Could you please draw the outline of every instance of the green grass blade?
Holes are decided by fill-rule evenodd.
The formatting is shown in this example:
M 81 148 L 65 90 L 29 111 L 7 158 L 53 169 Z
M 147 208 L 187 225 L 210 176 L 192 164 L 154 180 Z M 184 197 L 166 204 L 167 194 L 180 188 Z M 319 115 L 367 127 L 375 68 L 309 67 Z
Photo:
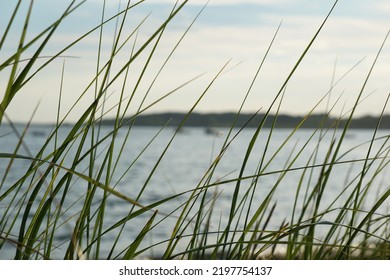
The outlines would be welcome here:
M 4 96 L 0 104 L 0 124 L 1 124 L 3 117 L 5 111 L 12 99 L 14 95 L 13 85 L 17 72 L 18 66 L 19 66 L 18 62 L 20 59 L 22 52 L 22 47 L 23 47 L 29 23 L 33 5 L 33 1 L 30 1 L 30 4 L 27 13 L 22 32 L 20 38 L 14 64 L 13 65 L 8 82 Z
M 16 5 L 8 23 L 3 35 L 0 41 L 0 52 L 6 39 L 8 34 L 11 27 L 14 22 L 16 15 L 19 9 L 20 5 L 22 1 L 23 0 L 18 0 L 18 3 Z
M 142 242 L 146 235 L 149 231 L 157 214 L 157 211 L 155 211 L 151 218 L 149 220 L 141 231 L 135 239 L 135 240 L 130 247 L 126 252 L 123 258 L 123 259 L 128 260 L 132 259 L 134 256 L 138 248 Z
M 266 119 L 277 100 L 284 90 L 286 86 L 297 69 L 303 60 L 309 50 L 318 36 L 329 17 L 336 5 L 338 1 L 336 1 L 333 5 L 328 14 L 307 46 L 301 55 L 291 71 L 273 100 L 266 113 L 263 119 L 256 130 L 253 136 L 246 152 L 245 157 L 241 166 L 239 178 L 243 177 L 244 172 L 246 168 L 248 161 L 253 149 L 255 144 L 262 129 Z M 231 209 L 229 217 L 229 222 L 226 228 L 226 232 L 230 231 L 231 224 L 233 220 L 236 209 L 238 193 L 239 193 L 241 184 L 241 180 L 237 180 L 237 182 L 233 196 L 231 205 Z

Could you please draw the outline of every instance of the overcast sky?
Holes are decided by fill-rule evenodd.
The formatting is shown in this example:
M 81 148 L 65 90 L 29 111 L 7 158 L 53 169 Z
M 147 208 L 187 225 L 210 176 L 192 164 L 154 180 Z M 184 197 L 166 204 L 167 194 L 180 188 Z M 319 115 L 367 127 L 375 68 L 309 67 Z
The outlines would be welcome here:
M 224 64 L 230 61 L 223 75 L 218 78 L 198 106 L 197 111 L 204 112 L 219 111 L 237 111 L 245 95 L 278 26 L 282 22 L 281 27 L 257 80 L 244 106 L 244 112 L 267 110 L 297 61 L 331 8 L 335 1 L 321 0 L 262 0 L 256 1 L 210 0 L 208 4 L 159 75 L 142 106 L 147 106 L 163 95 L 199 75 L 204 75 L 178 91 L 173 95 L 150 108 L 149 112 L 164 111 L 186 111 L 190 108 Z M 334 72 L 334 82 L 339 79 L 360 61 L 358 65 L 333 88 L 331 96 L 318 105 L 317 112 L 323 112 L 329 104 L 337 103 L 332 114 L 338 115 L 349 110 L 356 100 L 377 53 L 390 27 L 390 2 L 386 0 L 340 0 L 319 36 L 295 73 L 286 89 L 281 111 L 288 114 L 302 115 L 310 111 L 330 89 Z M 55 119 L 60 88 L 63 62 L 65 66 L 61 111 L 62 116 L 68 111 L 93 78 L 96 70 L 99 33 L 96 32 L 65 53 L 66 57 L 57 60 L 38 75 L 19 93 L 7 111 L 8 115 L 15 121 L 25 120 L 31 117 L 34 108 L 40 103 L 34 121 L 51 121 Z M 131 54 L 132 47 L 138 50 L 167 17 L 176 1 L 170 0 L 148 0 L 129 11 L 124 34 L 129 35 L 142 20 L 146 18 L 137 35 L 133 36 L 115 61 L 111 77 L 122 67 Z M 147 70 L 129 110 L 129 115 L 138 109 L 149 87 L 168 55 L 206 2 L 202 0 L 191 0 L 168 26 Z M 42 55 L 52 55 L 99 23 L 102 15 L 103 0 L 89 0 L 65 20 Z M 359 106 L 357 114 L 378 115 L 390 91 L 390 42 L 387 41 L 363 94 L 364 100 Z M 28 40 L 54 21 L 71 1 L 35 0 L 28 36 Z M 18 40 L 28 1 L 24 1 L 24 5 L 6 43 L 0 51 L 1 62 L 11 55 Z M 125 97 L 129 96 L 152 48 L 148 47 L 130 68 Z M 0 1 L 0 36 L 3 31 L 17 1 Z M 102 62 L 111 51 L 115 21 L 104 28 Z M 69 120 L 76 120 L 94 95 L 93 87 L 69 116 Z M 106 110 L 118 102 L 121 90 L 121 83 L 114 83 L 108 90 L 110 97 L 106 105 Z M 120 1 L 108 0 L 105 12 L 106 19 L 118 10 Z M 8 71 L 0 72 L 1 96 L 4 94 Z M 128 2 L 121 0 L 121 8 Z M 31 53 L 26 53 L 24 57 L 28 58 Z

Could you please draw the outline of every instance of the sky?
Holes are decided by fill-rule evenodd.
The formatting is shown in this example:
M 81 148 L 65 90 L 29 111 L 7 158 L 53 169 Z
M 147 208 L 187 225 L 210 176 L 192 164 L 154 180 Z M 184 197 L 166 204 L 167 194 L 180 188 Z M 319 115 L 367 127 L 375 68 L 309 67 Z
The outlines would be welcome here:
M 390 2 L 386 0 L 340 0 L 318 36 L 275 103 L 274 99 L 333 5 L 335 1 L 321 0 L 226 0 L 190 0 L 168 25 L 138 86 L 137 81 L 156 41 L 151 42 L 130 66 L 124 91 L 125 105 L 136 89 L 128 111 L 129 116 L 138 110 L 147 108 L 146 113 L 169 111 L 188 112 L 207 88 L 206 93 L 195 109 L 199 112 L 219 112 L 236 111 L 242 106 L 244 112 L 267 111 L 269 107 L 273 113 L 279 108 L 282 113 L 297 115 L 308 114 L 313 108 L 317 113 L 332 108 L 332 114 L 338 116 L 346 113 L 352 108 L 364 85 L 361 101 L 356 111 L 357 115 L 379 115 L 390 92 L 390 42 L 386 42 L 367 83 L 365 81 L 377 54 L 390 28 Z M 116 23 L 111 20 L 103 29 L 102 42 L 99 59 L 99 31 L 93 32 L 36 75 L 16 96 L 5 113 L 12 121 L 25 121 L 31 118 L 37 122 L 51 122 L 55 120 L 58 109 L 58 100 L 61 95 L 60 117 L 72 121 L 76 121 L 94 98 L 95 86 L 85 90 L 95 76 L 98 62 L 103 66 L 111 52 Z M 124 26 L 122 42 L 129 35 L 129 39 L 113 63 L 110 78 L 114 77 L 127 62 L 131 54 L 138 51 L 167 18 L 175 4 L 175 0 L 146 0 L 130 10 Z M 88 0 L 64 20 L 41 55 L 40 64 L 44 63 L 47 59 L 99 24 L 102 18 L 103 0 Z M 71 1 L 35 0 L 26 39 L 30 40 L 57 19 Z M 0 64 L 14 53 L 19 40 L 29 1 L 23 1 L 21 9 L 0 52 Z M 107 89 L 107 100 L 103 109 L 108 115 L 113 117 L 122 92 L 124 75 Z M 2 36 L 17 1 L 0 1 L 0 36 Z M 127 1 L 107 0 L 103 16 L 106 20 L 126 5 Z M 4 94 L 10 71 L 10 66 L 0 73 L 0 99 Z M 39 45 L 35 45 L 21 57 L 29 59 Z M 171 91 L 175 92 L 155 105 L 154 102 Z M 276 32 L 276 36 L 263 63 L 262 62 Z M 260 65 L 262 65 L 256 80 L 252 83 Z M 222 74 L 213 81 L 223 67 Z

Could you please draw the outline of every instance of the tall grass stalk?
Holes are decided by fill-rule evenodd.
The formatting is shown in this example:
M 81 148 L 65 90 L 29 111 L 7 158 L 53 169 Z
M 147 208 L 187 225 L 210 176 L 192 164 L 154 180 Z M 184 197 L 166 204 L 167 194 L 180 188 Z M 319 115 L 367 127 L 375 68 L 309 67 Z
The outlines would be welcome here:
M 203 75 L 199 75 L 182 83 L 148 104 L 153 87 L 207 5 L 203 6 L 165 57 L 162 64 L 143 93 L 140 88 L 151 68 L 170 24 L 186 5 L 188 1 L 176 1 L 167 17 L 146 40 L 141 42 L 139 34 L 149 15 L 129 31 L 127 23 L 133 9 L 145 1 L 129 2 L 108 19 L 106 1 L 103 2 L 99 24 L 65 46 L 53 56 L 46 56 L 45 52 L 58 29 L 84 3 L 73 0 L 58 19 L 31 39 L 27 41 L 34 1 L 28 1 L 17 45 L 8 58 L 0 62 L 0 74 L 8 76 L 0 105 L 0 129 L 9 128 L 10 132 L 0 136 L 0 142 L 12 136 L 18 137 L 14 147 L 2 147 L 0 153 L 1 170 L 0 197 L 0 256 L 17 259 L 133 259 L 141 257 L 171 259 L 257 259 L 261 258 L 308 259 L 390 259 L 388 200 L 390 190 L 386 178 L 389 162 L 389 135 L 379 136 L 379 130 L 387 105 L 386 101 L 369 142 L 343 150 L 355 112 L 363 100 L 367 84 L 389 34 L 385 38 L 357 96 L 354 105 L 329 126 L 328 121 L 339 101 L 330 102 L 335 86 L 355 69 L 361 61 L 336 80 L 334 68 L 331 87 L 304 117 L 298 125 L 289 132 L 276 148 L 274 143 L 285 96 L 290 94 L 287 87 L 335 8 L 336 1 L 284 80 L 269 106 L 258 110 L 243 126 L 238 127 L 238 120 L 268 58 L 274 47 L 274 42 L 282 26 L 278 26 L 249 84 L 232 125 L 227 130 L 221 146 L 198 181 L 185 190 L 175 190 L 174 194 L 147 200 L 155 185 L 154 180 L 161 180 L 159 170 L 189 118 L 210 90 L 230 68 L 230 61 L 224 64 L 204 88 L 166 142 L 161 145 L 159 137 L 169 129 L 169 121 L 159 128 L 129 162 L 127 152 L 136 136 L 134 127 L 138 117 L 148 112 L 165 99 L 174 95 Z M 59 75 L 57 114 L 50 133 L 37 149 L 26 144 L 26 138 L 33 126 L 34 114 L 21 130 L 8 116 L 10 105 L 22 89 L 29 87 L 29 82 L 56 60 L 64 60 Z M 66 112 L 62 106 L 66 82 L 67 60 L 66 52 L 94 34 L 98 34 L 96 60 L 94 75 L 80 91 L 79 97 Z M 262 110 L 266 111 L 264 117 L 252 132 L 241 162 L 237 163 L 237 173 L 217 174 L 233 145 Z M 154 144 L 161 146 L 143 183 L 131 186 L 128 192 L 120 187 L 127 177 L 137 173 L 136 167 L 148 153 Z M 318 107 L 326 101 L 326 112 L 318 126 L 311 131 L 303 142 L 293 142 L 295 137 Z M 0 39 L 0 52 L 8 44 L 23 4 L 21 0 L 16 4 Z M 290 216 L 280 216 L 278 194 L 287 186 L 294 186 Z M 330 183 L 338 168 L 350 169 L 345 176 L 341 189 L 330 201 L 324 201 L 324 196 L 332 191 Z M 171 226 L 164 239 L 154 240 L 162 225 L 169 222 Z M 85 108 L 76 121 L 69 124 L 68 120 L 79 106 Z M 111 35 L 112 43 L 108 56 L 104 58 L 104 40 Z M 276 106 L 276 115 L 269 130 L 265 128 L 265 123 Z M 368 146 L 364 157 L 350 158 L 351 154 Z M 229 208 L 218 208 L 227 191 Z M 108 114 L 114 115 L 114 122 L 108 127 L 104 122 Z M 120 206 L 127 210 L 118 215 L 112 215 L 113 208 Z M 107 34 L 106 27 L 111 23 L 115 25 L 113 34 Z M 93 91 L 93 100 L 85 106 L 84 99 Z M 381 187 L 373 200 L 372 193 L 378 182 Z M 263 140 L 265 145 L 259 154 L 256 148 Z M 140 72 L 135 72 L 135 64 L 141 62 Z M 291 175 L 296 175 L 296 183 L 289 182 Z M 269 189 L 265 185 L 266 180 L 273 180 Z M 347 120 L 345 127 L 339 127 L 343 119 Z M 32 57 L 26 60 L 25 55 L 32 51 Z M 112 108 L 107 104 L 117 97 Z M 133 84 L 129 80 L 130 75 L 136 78 Z M 23 166 L 23 172 L 15 170 Z M 115 90 L 119 86 L 119 95 Z

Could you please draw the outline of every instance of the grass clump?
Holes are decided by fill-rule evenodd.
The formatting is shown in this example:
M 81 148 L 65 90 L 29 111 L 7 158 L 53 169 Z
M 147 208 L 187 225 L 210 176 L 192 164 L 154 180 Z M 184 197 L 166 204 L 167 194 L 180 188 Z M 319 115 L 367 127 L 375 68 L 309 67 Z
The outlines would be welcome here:
M 146 18 L 130 32 L 126 28 L 127 19 L 134 8 L 143 2 L 128 2 L 124 9 L 106 20 L 102 9 L 101 23 L 49 58 L 44 52 L 59 27 L 83 2 L 71 1 L 61 16 L 47 28 L 29 40 L 27 35 L 34 2 L 30 0 L 18 45 L 10 56 L 0 63 L 0 73 L 8 76 L 0 106 L 1 142 L 11 138 L 13 146 L 8 145 L 0 151 L 1 169 L 0 200 L 0 253 L 15 259 L 131 259 L 145 257 L 172 259 L 389 259 L 389 218 L 387 206 L 390 188 L 384 179 L 389 162 L 389 135 L 379 135 L 379 129 L 387 104 L 385 103 L 369 141 L 360 145 L 344 149 L 350 124 L 361 101 L 368 80 L 382 50 L 382 45 L 363 84 L 353 107 L 330 126 L 325 126 L 335 107 L 330 106 L 318 127 L 306 133 L 303 143 L 292 143 L 316 107 L 328 97 L 329 91 L 296 127 L 287 133 L 278 145 L 274 146 L 277 123 L 287 86 L 318 36 L 335 6 L 337 1 L 290 71 L 255 130 L 247 130 L 234 124 L 226 132 L 220 147 L 203 174 L 191 187 L 168 196 L 149 198 L 154 179 L 160 180 L 158 172 L 188 118 L 221 75 L 229 68 L 229 62 L 222 67 L 200 93 L 198 98 L 179 125 L 154 155 L 151 167 L 143 181 L 125 191 L 120 185 L 127 177 L 137 173 L 140 161 L 167 130 L 165 125 L 156 130 L 129 162 L 128 152 L 135 136 L 134 127 L 138 117 L 197 78 L 186 81 L 146 106 L 146 99 L 159 76 L 196 19 L 189 26 L 174 46 L 145 93 L 138 89 L 151 65 L 165 32 L 171 22 L 188 2 L 176 3 L 167 19 L 143 42 L 138 43 L 138 33 Z M 26 140 L 33 126 L 30 121 L 21 129 L 7 115 L 7 110 L 17 94 L 39 73 L 93 33 L 99 34 L 96 71 L 94 76 L 80 92 L 80 97 L 66 114 L 61 118 L 65 64 L 62 68 L 57 117 L 55 124 L 38 147 L 26 146 Z M 242 153 L 243 158 L 236 166 L 238 172 L 218 178 L 217 173 L 235 142 L 244 133 L 250 133 L 250 139 Z M 280 217 L 276 196 L 293 180 L 294 185 L 290 216 Z M 237 120 L 271 50 L 278 32 L 278 28 L 248 88 L 244 99 L 237 112 Z M 334 192 L 331 185 L 338 169 L 346 166 L 351 168 L 343 180 L 342 185 L 332 200 L 323 200 L 327 193 Z M 115 21 L 113 41 L 108 57 L 104 60 L 102 50 L 105 25 Z M 1 37 L 0 51 L 10 38 L 10 32 L 21 9 L 22 1 L 18 1 Z M 83 106 L 82 99 L 92 92 L 93 98 L 78 119 L 70 125 L 67 120 L 77 106 Z M 154 242 L 153 237 L 168 220 L 172 223 L 166 238 Z M 141 59 L 142 65 L 133 84 L 128 81 L 133 65 Z M 101 125 L 105 115 L 114 112 L 115 122 L 109 127 Z M 263 127 L 272 110 L 278 111 L 270 128 Z M 366 149 L 365 157 L 356 159 L 349 156 L 360 149 Z M 126 210 L 126 214 L 119 216 L 110 213 L 116 206 Z M 228 207 L 219 205 L 225 191 L 227 193 Z M 117 97 L 116 107 L 108 107 L 107 99 Z M 379 180 L 382 187 L 372 196 Z M 339 127 L 340 119 L 347 120 L 345 126 Z M 111 96 L 114 87 L 119 87 L 120 91 Z M 139 94 L 142 100 L 138 105 L 135 100 Z M 131 114 L 130 106 L 136 106 L 137 110 Z M 264 182 L 272 182 L 270 187 L 264 188 Z M 31 57 L 25 59 L 25 53 L 33 53 Z M 123 53 L 127 53 L 127 60 L 123 60 Z

